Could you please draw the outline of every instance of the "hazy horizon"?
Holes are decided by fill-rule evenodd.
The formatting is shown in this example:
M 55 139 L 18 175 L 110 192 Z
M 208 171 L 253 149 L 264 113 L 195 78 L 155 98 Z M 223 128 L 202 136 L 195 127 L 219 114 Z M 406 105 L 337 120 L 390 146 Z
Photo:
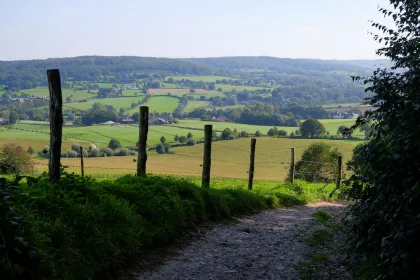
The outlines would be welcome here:
M 367 32 L 375 30 L 370 27 L 369 20 L 383 22 L 383 17 L 377 10 L 377 4 L 388 5 L 385 0 L 359 0 L 351 1 L 321 0 L 316 2 L 304 0 L 299 3 L 282 0 L 263 0 L 259 1 L 243 0 L 200 2 L 185 0 L 174 2 L 163 0 L 151 2 L 130 0 L 112 1 L 88 1 L 77 0 L 70 2 L 31 1 L 9 2 L 0 0 L 3 11 L 9 11 L 0 17 L 0 34 L 5 40 L 0 46 L 0 60 L 5 61 L 71 57 L 80 56 L 130 56 L 180 58 L 227 57 L 238 56 L 268 56 L 280 58 L 318 59 L 331 60 L 361 60 L 384 59 L 375 55 L 375 51 L 379 46 Z

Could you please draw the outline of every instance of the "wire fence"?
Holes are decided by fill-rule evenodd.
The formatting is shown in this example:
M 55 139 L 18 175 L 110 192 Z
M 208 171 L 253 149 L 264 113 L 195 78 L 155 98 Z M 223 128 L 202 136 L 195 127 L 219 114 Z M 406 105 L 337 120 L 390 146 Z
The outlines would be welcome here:
M 192 149 L 174 149 L 168 155 L 153 155 L 149 153 L 147 173 L 158 174 L 170 174 L 194 176 L 202 176 L 203 149 L 196 148 Z M 246 178 L 249 171 L 250 161 L 250 149 L 238 147 L 231 144 L 229 140 L 222 141 L 218 140 L 212 143 L 212 170 L 217 177 L 223 177 Z M 256 179 L 272 179 L 283 180 L 291 175 L 292 165 L 288 153 L 292 147 L 282 147 L 270 149 L 261 149 L 257 143 L 254 175 Z M 137 159 L 133 156 L 99 158 L 93 157 L 84 157 L 85 174 L 100 178 L 100 173 L 109 176 L 116 174 L 137 173 Z M 307 161 L 300 160 L 301 163 L 306 163 L 305 168 L 300 168 L 294 172 L 296 177 L 306 180 L 330 182 L 337 180 L 337 165 L 329 162 Z M 187 129 L 204 132 L 204 128 L 191 128 L 174 125 L 157 125 L 148 127 L 149 133 L 165 136 L 180 137 Z M 127 140 L 120 136 L 110 135 L 91 129 L 89 133 L 98 135 L 103 139 L 115 139 L 121 142 L 126 147 L 135 150 L 139 141 Z M 0 125 L 0 129 L 14 130 L 29 133 L 41 134 L 50 137 L 50 132 L 32 128 L 23 128 L 16 125 Z M 109 141 L 93 140 L 89 137 L 81 137 L 77 135 L 69 135 L 65 133 L 61 137 L 66 140 L 77 140 L 86 143 L 95 143 L 108 147 Z M 62 165 L 73 171 L 81 173 L 81 162 L 74 158 L 62 158 Z M 107 117 L 96 112 L 83 110 L 63 104 L 63 107 L 79 113 L 82 117 L 89 115 L 105 118 Z M 48 170 L 48 163 L 46 159 L 36 159 L 35 164 L 38 170 Z M 165 131 L 160 131 L 161 126 L 164 130 L 168 126 L 174 129 L 178 129 L 180 133 L 172 133 Z M 138 124 L 123 124 L 128 128 L 139 128 Z M 301 151 L 305 147 L 300 147 L 295 149 Z M 66 125 L 62 128 L 66 133 Z M 36 96 L 31 96 L 35 98 L 44 99 Z

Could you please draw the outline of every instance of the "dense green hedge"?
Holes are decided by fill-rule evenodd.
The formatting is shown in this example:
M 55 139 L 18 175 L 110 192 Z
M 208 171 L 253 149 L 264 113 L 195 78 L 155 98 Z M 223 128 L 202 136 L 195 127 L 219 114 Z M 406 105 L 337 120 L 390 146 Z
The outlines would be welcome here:
M 114 181 L 98 181 L 63 172 L 61 183 L 53 186 L 49 185 L 45 174 L 38 178 L 38 182 L 30 185 L 22 183 L 13 196 L 13 209 L 23 222 L 22 233 L 25 240 L 26 251 L 31 252 L 31 267 L 27 267 L 26 278 L 30 269 L 31 279 L 41 279 L 45 277 L 49 279 L 102 279 L 120 268 L 139 258 L 146 248 L 152 248 L 165 245 L 203 221 L 216 221 L 233 215 L 244 214 L 281 205 L 302 204 L 313 199 L 327 197 L 329 190 L 316 190 L 305 192 L 302 186 L 281 185 L 270 191 L 250 191 L 240 188 L 217 188 L 205 190 L 189 181 L 172 177 L 147 176 L 142 178 L 127 175 Z M 6 260 L 4 253 L 0 258 L 0 279 L 13 279 L 10 273 L 11 268 L 15 270 L 16 276 L 23 275 L 26 264 L 18 263 L 12 259 Z M 9 246 L 8 251 L 14 250 L 12 240 L 5 240 Z M 1 220 L 8 215 L 3 212 Z

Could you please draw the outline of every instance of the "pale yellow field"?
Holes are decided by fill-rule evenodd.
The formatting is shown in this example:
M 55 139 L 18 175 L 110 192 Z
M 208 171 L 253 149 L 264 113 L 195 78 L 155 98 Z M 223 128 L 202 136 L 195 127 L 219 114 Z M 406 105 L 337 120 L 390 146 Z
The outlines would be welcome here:
M 290 148 L 295 146 L 296 160 L 298 160 L 306 147 L 318 140 L 302 139 L 290 139 L 262 137 L 257 139 L 256 150 L 255 173 L 255 180 L 284 180 L 287 175 L 290 162 Z M 248 178 L 250 138 L 226 141 L 213 142 L 212 153 L 212 176 L 217 177 L 244 178 Z M 149 173 L 190 175 L 195 176 L 201 176 L 202 168 L 203 144 L 199 144 L 191 147 L 182 147 L 171 149 L 175 154 L 160 155 L 150 154 L 148 158 L 147 169 Z M 129 156 L 127 157 L 91 158 L 85 158 L 85 174 L 96 177 L 110 177 L 125 174 L 134 174 L 137 166 L 136 160 L 137 156 Z M 356 144 L 361 143 L 353 141 L 326 140 L 326 142 L 338 148 L 343 154 L 343 162 L 349 161 L 351 153 Z M 62 159 L 62 164 L 71 166 L 70 170 L 80 173 L 80 159 L 66 159 Z M 42 164 L 37 166 L 39 170 L 46 170 L 48 161 L 45 160 L 37 162 Z

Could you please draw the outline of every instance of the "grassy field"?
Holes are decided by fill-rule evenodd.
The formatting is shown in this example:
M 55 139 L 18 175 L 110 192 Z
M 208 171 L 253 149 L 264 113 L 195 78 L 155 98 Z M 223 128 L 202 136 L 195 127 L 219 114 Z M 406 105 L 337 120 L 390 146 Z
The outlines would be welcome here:
M 222 79 L 231 80 L 236 80 L 238 79 L 228 77 L 218 76 L 170 76 L 175 80 L 182 80 L 182 79 L 194 81 L 199 82 L 197 81 L 210 82 L 214 82 L 217 80 L 224 80 Z
M 252 91 L 265 89 L 262 87 L 244 86 L 225 85 L 221 84 L 217 84 L 216 87 L 216 89 L 220 88 L 224 91 L 222 92 L 228 92 L 234 89 L 237 91 L 243 91 L 245 90 Z M 269 87 L 268 89 L 270 89 Z
M 337 131 L 340 126 L 343 125 L 350 128 L 351 126 L 355 124 L 355 119 L 323 119 L 319 120 L 325 127 L 328 132 L 329 130 L 330 135 L 337 135 Z M 352 136 L 364 138 L 364 133 L 359 130 L 357 130 L 352 134 L 354 135 Z
M 63 88 L 62 91 L 63 100 L 65 101 L 65 100 L 68 96 L 73 95 L 73 97 L 76 101 L 89 98 L 96 97 L 96 95 L 94 94 L 89 93 L 86 91 L 75 90 L 71 89 Z M 43 96 L 49 96 L 49 91 L 47 87 L 36 87 L 38 88 L 27 89 L 20 91 L 27 94 L 28 94 L 32 96 L 42 97 Z
M 145 94 L 140 90 L 123 90 L 122 96 L 131 96 L 129 97 L 136 96 L 144 96 Z
M 188 88 L 157 88 L 155 89 L 149 89 L 149 91 L 151 94 L 162 93 L 166 94 L 169 93 L 175 93 L 190 94 L 190 89 Z M 213 90 L 199 89 L 195 89 L 195 93 L 198 94 L 206 94 L 204 95 L 211 94 L 217 94 L 218 92 Z M 218 93 L 221 94 L 223 93 Z
M 89 100 L 86 102 L 82 102 L 66 103 L 65 105 L 69 106 L 76 109 L 83 110 L 87 110 L 91 108 L 92 108 L 93 103 L 101 103 L 105 105 L 111 105 L 118 110 L 118 109 L 122 108 L 126 109 L 131 108 L 131 104 L 133 103 L 137 103 L 142 100 L 145 96 L 138 96 L 136 97 L 127 97 L 111 98 L 93 99 Z
M 191 112 L 195 109 L 197 108 L 201 108 L 206 107 L 210 105 L 210 103 L 211 102 L 207 101 L 189 100 L 187 105 L 184 109 L 184 112 L 187 113 Z
M 149 111 L 151 112 L 164 113 L 171 113 L 175 110 L 178 105 L 179 100 L 177 98 L 166 96 L 155 96 L 150 98 L 148 102 L 142 105 L 149 106 Z M 131 114 L 135 112 L 138 112 L 138 107 L 137 107 L 127 112 Z
M 285 179 L 287 175 L 290 162 L 290 148 L 295 146 L 296 159 L 300 158 L 305 148 L 317 140 L 303 139 L 288 139 L 263 137 L 257 139 L 255 166 L 255 180 L 270 181 L 281 181 Z M 244 179 L 248 177 L 247 171 L 249 167 L 249 153 L 250 139 L 239 139 L 237 140 L 215 142 L 212 146 L 212 176 L 219 177 Z M 198 144 L 191 147 L 180 147 L 172 149 L 174 154 L 159 155 L 151 153 L 148 157 L 147 166 L 150 173 L 159 174 L 176 174 L 184 176 L 200 176 L 202 171 L 203 144 Z M 92 158 L 85 159 L 86 174 L 97 177 L 101 177 L 118 176 L 124 174 L 134 174 L 136 169 L 136 164 L 133 160 L 136 156 L 126 157 Z M 355 146 L 356 142 L 326 140 L 326 142 L 338 148 L 343 154 L 345 163 L 350 158 L 352 150 Z M 70 166 L 70 171 L 80 172 L 80 159 L 62 159 L 62 164 Z M 43 171 L 47 168 L 45 160 L 39 162 L 38 168 Z

